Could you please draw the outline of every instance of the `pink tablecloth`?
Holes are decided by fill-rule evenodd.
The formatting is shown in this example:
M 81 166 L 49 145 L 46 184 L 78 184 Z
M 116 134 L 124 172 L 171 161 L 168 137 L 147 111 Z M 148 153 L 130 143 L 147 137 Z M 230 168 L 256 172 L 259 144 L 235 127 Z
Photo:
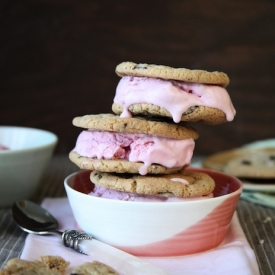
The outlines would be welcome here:
M 188 256 L 163 258 L 143 258 L 147 261 L 161 268 L 171 275 L 222 275 L 256 275 L 260 274 L 256 259 L 253 251 L 249 245 L 239 223 L 237 215 L 235 213 L 231 225 L 224 243 L 217 248 L 213 250 L 199 254 Z M 75 266 L 88 261 L 93 261 L 92 257 L 81 254 L 63 246 L 60 237 L 56 236 L 40 236 L 31 234 L 27 237 L 21 258 L 28 260 L 36 260 L 42 255 L 59 255 L 71 263 L 67 273 L 70 274 L 71 269 Z M 67 198 L 60 198 L 54 199 L 48 198 L 44 200 L 42 205 L 56 217 L 59 223 L 59 230 L 72 229 L 76 227 L 73 216 Z M 113 263 L 106 263 L 111 266 Z

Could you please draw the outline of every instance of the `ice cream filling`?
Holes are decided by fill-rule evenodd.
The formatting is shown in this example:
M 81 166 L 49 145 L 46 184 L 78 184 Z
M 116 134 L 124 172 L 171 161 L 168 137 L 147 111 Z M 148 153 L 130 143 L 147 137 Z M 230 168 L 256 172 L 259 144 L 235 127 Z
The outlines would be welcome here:
M 140 167 L 139 172 L 141 175 L 145 175 L 149 166 L 153 164 L 159 164 L 169 168 L 178 167 L 183 167 L 190 164 L 194 149 L 195 143 L 193 139 L 180 140 L 156 136 L 150 135 L 140 134 L 122 133 L 103 131 L 84 130 L 79 134 L 74 150 L 80 155 L 85 157 L 101 159 L 124 159 L 133 162 L 142 162 L 145 164 Z
M 96 184 L 93 190 L 89 195 L 96 197 L 99 197 L 109 199 L 127 201 L 149 202 L 182 202 L 187 201 L 204 199 L 213 198 L 213 193 L 204 196 L 200 196 L 189 198 L 184 198 L 172 196 L 170 197 L 160 196 L 144 195 L 126 192 L 119 191 L 97 185 Z
M 236 112 L 232 103 L 229 95 L 225 88 L 215 85 L 209 85 L 197 83 L 185 82 L 170 80 L 166 80 L 154 78 L 140 77 L 126 76 L 121 78 L 117 86 L 116 93 L 114 99 L 114 103 L 117 103 L 123 107 L 123 111 L 120 117 L 131 117 L 131 114 L 128 109 L 131 105 L 144 103 L 157 105 L 169 111 L 175 123 L 180 122 L 182 116 L 190 107 L 199 106 L 205 106 L 218 109 L 224 112 L 228 121 L 233 121 Z

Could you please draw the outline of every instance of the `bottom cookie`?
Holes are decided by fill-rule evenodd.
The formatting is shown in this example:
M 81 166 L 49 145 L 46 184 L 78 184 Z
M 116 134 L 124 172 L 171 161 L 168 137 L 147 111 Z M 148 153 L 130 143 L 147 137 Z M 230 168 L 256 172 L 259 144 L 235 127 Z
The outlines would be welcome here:
M 182 114 L 181 121 L 192 122 L 196 122 L 200 121 L 207 124 L 214 125 L 223 123 L 227 122 L 226 118 L 225 113 L 218 109 L 204 106 L 194 106 L 189 108 L 186 112 Z M 156 116 L 165 117 L 172 119 L 172 115 L 165 109 L 155 105 L 142 103 L 140 104 L 134 104 L 129 107 L 129 111 L 134 115 Z M 113 103 L 112 108 L 113 112 L 119 115 L 123 112 L 122 106 L 116 103 Z
M 204 173 L 188 171 L 189 170 L 182 170 L 176 173 L 165 175 L 153 175 L 143 176 L 136 174 L 128 174 L 108 173 L 100 172 L 95 170 L 91 172 L 90 179 L 94 184 L 108 188 L 124 192 L 129 192 L 137 194 L 169 197 L 173 196 L 177 197 L 188 198 L 207 195 L 213 192 L 215 185 L 214 180 L 208 175 Z
M 138 173 L 143 168 L 144 164 L 140 162 L 131 162 L 127 160 L 121 159 L 110 159 L 112 160 L 104 159 L 98 159 L 86 157 L 80 155 L 74 151 L 70 151 L 69 156 L 70 160 L 77 165 L 81 169 L 93 170 L 97 170 L 103 172 L 129 173 Z M 158 164 L 153 164 L 146 167 L 148 174 L 164 174 L 173 173 L 183 168 L 181 167 L 168 168 Z

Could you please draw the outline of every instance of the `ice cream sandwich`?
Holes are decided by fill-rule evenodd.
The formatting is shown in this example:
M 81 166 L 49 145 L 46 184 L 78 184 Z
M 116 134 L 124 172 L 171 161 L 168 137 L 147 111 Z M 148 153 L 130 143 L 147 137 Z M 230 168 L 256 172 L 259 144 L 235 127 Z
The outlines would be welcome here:
M 97 186 L 101 186 L 108 189 L 109 198 L 116 199 L 116 197 L 112 197 L 111 190 L 115 190 L 121 192 L 123 197 L 126 191 L 128 198 L 124 196 L 124 200 L 141 201 L 157 201 L 159 200 L 166 201 L 170 198 L 170 201 L 180 201 L 180 198 L 198 198 L 211 195 L 215 187 L 215 182 L 210 176 L 204 173 L 197 172 L 186 170 L 182 170 L 175 173 L 164 175 L 149 175 L 143 176 L 135 174 L 104 173 L 97 171 L 92 171 L 90 178 L 93 183 Z M 145 196 L 153 196 L 158 198 L 149 198 Z M 113 194 L 117 194 L 114 191 Z
M 198 138 L 198 132 L 186 123 L 182 125 L 151 118 L 141 118 L 137 117 L 127 118 L 122 118 L 116 115 L 110 114 L 100 114 L 98 115 L 88 115 L 81 117 L 77 117 L 73 119 L 73 124 L 78 127 L 85 128 L 78 137 L 75 148 L 69 154 L 70 160 L 83 169 L 89 169 L 104 172 L 129 173 L 138 173 L 142 175 L 151 174 L 162 174 L 173 173 L 190 164 L 195 144 L 194 140 Z
M 138 64 L 131 62 L 123 62 L 116 66 L 116 72 L 121 78 L 117 86 L 116 93 L 112 107 L 113 112 L 123 117 L 129 117 L 138 115 L 161 116 L 168 117 L 177 123 L 181 121 L 190 121 L 194 122 L 201 121 L 208 124 L 218 124 L 233 120 L 236 112 L 230 98 L 229 94 L 225 88 L 229 83 L 229 78 L 224 72 L 210 72 L 202 70 L 191 70 L 184 68 L 174 68 L 162 65 Z

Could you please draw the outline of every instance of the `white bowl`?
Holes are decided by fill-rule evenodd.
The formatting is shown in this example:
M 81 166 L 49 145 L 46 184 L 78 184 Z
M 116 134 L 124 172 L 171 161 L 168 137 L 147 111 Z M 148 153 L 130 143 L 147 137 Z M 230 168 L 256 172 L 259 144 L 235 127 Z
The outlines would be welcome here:
M 53 151 L 57 143 L 58 139 L 56 135 L 50 132 L 43 130 L 31 128 L 11 126 L 0 126 L 0 145 L 8 147 L 8 150 L 0 150 L 0 207 L 7 207 L 12 205 L 17 200 L 30 198 L 34 192 L 53 153 Z
M 204 169 L 193 169 L 191 170 L 204 172 L 210 175 L 216 181 L 216 187 L 214 191 L 214 198 L 202 200 L 197 200 L 182 202 L 141 202 L 113 200 L 90 196 L 84 193 L 90 192 L 93 185 L 89 179 L 90 171 L 86 170 L 74 173 L 65 179 L 65 188 L 78 228 L 90 234 L 99 240 L 114 246 L 127 252 L 137 256 L 173 256 L 188 255 L 203 252 L 214 248 L 221 244 L 225 237 L 242 190 L 242 183 L 236 178 L 225 174 Z

